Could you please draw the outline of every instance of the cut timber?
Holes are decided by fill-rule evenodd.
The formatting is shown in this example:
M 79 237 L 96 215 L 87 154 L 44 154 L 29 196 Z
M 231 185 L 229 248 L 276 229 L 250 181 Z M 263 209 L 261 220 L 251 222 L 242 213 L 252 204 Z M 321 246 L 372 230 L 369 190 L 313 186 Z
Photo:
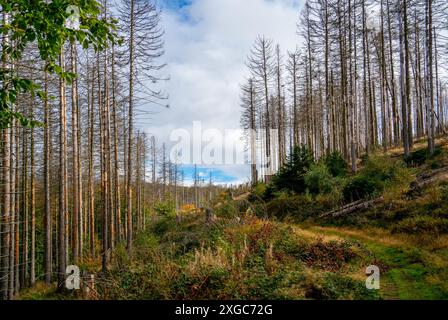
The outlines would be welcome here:
M 348 214 L 358 210 L 364 210 L 383 201 L 385 199 L 382 197 L 371 200 L 360 200 L 346 205 L 330 212 L 325 213 L 319 216 L 319 218 L 337 217 Z M 448 180 L 448 167 L 444 167 L 418 176 L 416 181 L 411 184 L 411 191 L 419 189 L 440 181 Z
M 363 200 L 354 202 L 347 205 L 343 207 L 333 211 L 320 215 L 319 218 L 336 217 L 352 213 L 353 212 L 358 210 L 362 210 L 366 209 L 383 201 L 385 199 L 382 197 L 371 200 L 365 201 Z
M 418 184 L 423 183 L 428 180 L 431 180 L 435 177 L 448 172 L 448 166 L 444 166 L 444 167 L 428 172 L 422 174 L 417 177 L 417 182 Z
M 444 181 L 448 180 L 448 167 L 444 167 L 425 174 L 419 177 L 418 177 L 417 181 L 413 182 L 411 186 L 412 190 L 415 190 L 420 189 L 437 182 Z

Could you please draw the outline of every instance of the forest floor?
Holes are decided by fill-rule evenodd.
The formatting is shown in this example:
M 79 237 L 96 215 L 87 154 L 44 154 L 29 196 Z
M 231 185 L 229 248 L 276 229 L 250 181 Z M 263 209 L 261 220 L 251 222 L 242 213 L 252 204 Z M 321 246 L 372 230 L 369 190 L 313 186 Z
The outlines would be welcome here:
M 379 297 L 383 299 L 448 299 L 448 273 L 446 269 L 448 265 L 448 236 L 442 236 L 431 240 L 423 246 L 421 238 L 417 240 L 406 236 L 394 235 L 382 229 L 356 229 L 336 227 L 316 227 L 296 228 L 297 232 L 303 236 L 312 238 L 322 237 L 327 240 L 346 240 L 357 241 L 373 254 L 375 258 L 372 264 L 380 264 L 381 271 Z M 362 266 L 360 271 L 349 275 L 360 280 L 365 279 L 365 272 Z
M 154 217 L 148 224 L 148 230 L 139 234 L 134 242 L 134 258 L 130 261 L 123 246 L 118 247 L 109 273 L 105 276 L 97 276 L 96 292 L 87 297 L 81 294 L 57 295 L 53 287 L 48 288 L 41 284 L 22 293 L 20 299 L 252 299 L 420 299 L 448 299 L 448 182 L 446 172 L 448 165 L 448 149 L 440 140 L 437 155 L 429 160 L 424 155 L 424 145 L 415 147 L 411 172 L 413 181 L 400 188 L 394 186 L 382 194 L 382 201 L 368 207 L 334 218 L 318 218 L 325 210 L 326 198 L 305 196 L 279 195 L 267 202 L 251 201 L 251 192 L 235 196 L 223 194 L 213 205 L 216 216 L 212 223 L 207 223 L 204 212 L 194 212 L 178 217 L 172 215 Z M 366 289 L 366 268 L 372 264 L 380 268 L 380 290 Z M 396 159 L 400 155 L 398 150 L 387 153 L 387 158 Z M 95 262 L 84 266 L 95 270 Z
M 448 299 L 448 236 L 428 237 L 393 234 L 382 228 L 361 228 L 287 224 L 250 218 L 242 224 L 231 221 L 221 221 L 207 227 L 204 217 L 198 215 L 189 217 L 180 223 L 165 218 L 155 224 L 151 232 L 140 234 L 136 242 L 135 261 L 127 261 L 124 253 L 117 260 L 107 281 L 99 282 L 99 291 L 95 299 Z M 21 299 L 81 299 L 86 298 L 78 295 L 57 295 L 53 289 L 40 285 L 22 293 Z M 376 265 L 381 269 L 380 290 L 369 290 L 365 289 L 366 269 L 370 265 Z

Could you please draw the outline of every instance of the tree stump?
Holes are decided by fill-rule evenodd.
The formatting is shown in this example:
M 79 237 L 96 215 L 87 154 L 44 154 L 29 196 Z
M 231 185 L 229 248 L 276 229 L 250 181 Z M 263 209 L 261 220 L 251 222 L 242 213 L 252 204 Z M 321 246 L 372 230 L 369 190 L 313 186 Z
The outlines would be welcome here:
M 84 276 L 84 280 L 83 287 L 84 295 L 87 299 L 91 299 L 95 297 L 95 292 L 96 294 L 95 287 L 95 276 L 92 274 L 88 274 Z
M 214 215 L 212 209 L 208 208 L 205 209 L 206 219 L 206 224 L 210 225 L 211 224 L 214 222 Z

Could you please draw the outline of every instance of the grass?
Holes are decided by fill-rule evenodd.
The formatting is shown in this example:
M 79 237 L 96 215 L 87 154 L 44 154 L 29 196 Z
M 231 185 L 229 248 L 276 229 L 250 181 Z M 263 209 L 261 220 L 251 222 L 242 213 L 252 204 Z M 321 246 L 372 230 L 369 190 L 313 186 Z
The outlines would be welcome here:
M 371 252 L 371 263 L 380 263 L 386 271 L 381 276 L 381 288 L 379 293 L 381 298 L 386 299 L 404 299 L 408 300 L 427 299 L 448 299 L 448 286 L 446 285 L 448 261 L 447 257 L 448 243 L 446 241 L 444 247 L 436 249 L 431 245 L 425 246 L 417 246 L 417 243 L 410 238 L 405 238 L 388 234 L 385 231 L 376 234 L 370 230 L 354 230 L 339 228 L 331 228 L 319 227 L 314 229 L 308 230 L 309 234 L 315 232 L 316 236 L 323 234 L 328 237 L 336 237 L 339 239 L 348 239 L 358 241 L 364 245 L 367 250 Z M 387 234 L 389 237 L 379 237 Z
M 448 299 L 448 289 L 446 284 L 448 261 L 448 240 L 443 237 L 424 246 L 416 246 L 421 240 L 412 236 L 392 233 L 383 229 L 366 229 L 297 225 L 291 228 L 289 224 L 264 221 L 254 217 L 242 224 L 238 224 L 231 220 L 221 220 L 220 224 L 210 230 L 203 230 L 202 217 L 195 216 L 179 225 L 171 227 L 177 230 L 185 228 L 202 235 L 196 248 L 178 251 L 175 247 L 184 243 L 178 237 L 172 245 L 172 250 L 168 252 L 163 235 L 159 240 L 158 248 L 164 248 L 167 260 L 159 259 L 158 263 L 169 265 L 177 271 L 178 276 L 171 275 L 171 280 L 165 282 L 156 280 L 159 293 L 164 291 L 164 295 L 156 294 L 145 298 L 218 299 L 433 299 Z M 365 268 L 372 264 L 379 265 L 381 272 L 381 288 L 378 292 L 365 289 Z M 138 272 L 134 272 L 133 276 L 138 276 Z M 165 225 L 170 222 L 160 222 Z
M 359 299 L 363 297 L 378 298 L 377 294 L 366 290 L 361 276 L 353 277 L 350 274 L 364 258 L 365 250 L 360 249 L 360 244 L 342 240 L 310 239 L 303 237 L 288 224 L 260 219 L 256 217 L 246 217 L 242 223 L 235 220 L 222 218 L 213 226 L 206 226 L 203 215 L 191 215 L 179 223 L 173 218 L 165 217 L 152 226 L 150 231 L 140 235 L 135 243 L 135 259 L 127 265 L 118 257 L 110 275 L 112 286 L 103 286 L 100 290 L 103 298 L 110 299 L 294 299 L 307 299 L 321 297 L 325 299 Z
M 225 299 L 257 300 L 270 299 L 292 300 L 301 299 L 407 299 L 448 299 L 448 184 L 443 177 L 422 188 L 412 189 L 411 182 L 416 177 L 448 165 L 448 153 L 445 146 L 440 146 L 436 155 L 428 157 L 425 151 L 416 149 L 407 168 L 396 156 L 398 151 L 391 151 L 391 157 L 376 155 L 369 161 L 364 161 L 358 176 L 375 181 L 375 196 L 384 196 L 384 201 L 374 207 L 332 220 L 319 220 L 318 215 L 341 205 L 341 193 L 322 194 L 277 192 L 269 199 L 262 199 L 267 187 L 263 184 L 257 185 L 251 194 L 245 194 L 233 199 L 229 194 L 223 194 L 216 199 L 214 209 L 217 218 L 211 226 L 205 222 L 205 214 L 186 209 L 179 221 L 174 214 L 161 216 L 156 221 L 148 222 L 148 230 L 137 235 L 134 242 L 134 255 L 131 261 L 123 245 L 117 246 L 110 272 L 96 284 L 100 299 Z M 40 282 L 36 287 L 22 292 L 21 299 L 79 299 L 83 296 L 57 294 L 54 287 L 48 288 Z M 379 291 L 365 289 L 366 266 L 377 265 L 381 272 L 381 286 Z M 357 176 L 340 177 L 339 191 Z M 99 267 L 87 260 L 82 269 L 93 271 Z M 318 171 L 314 177 L 319 186 L 320 175 Z

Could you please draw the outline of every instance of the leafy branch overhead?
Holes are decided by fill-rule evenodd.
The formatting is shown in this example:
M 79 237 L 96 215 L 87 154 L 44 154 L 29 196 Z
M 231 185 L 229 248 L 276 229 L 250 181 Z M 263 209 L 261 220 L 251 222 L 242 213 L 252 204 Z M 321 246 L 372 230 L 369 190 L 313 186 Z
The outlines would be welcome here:
M 67 42 L 77 42 L 85 49 L 92 47 L 97 51 L 101 51 L 110 45 L 120 43 L 116 30 L 117 20 L 101 17 L 101 5 L 95 0 L 81 0 L 75 1 L 55 0 L 50 3 L 40 0 L 36 1 L 18 0 L 8 1 L 2 0 L 1 5 L 4 18 L 3 23 L 0 27 L 0 31 L 3 36 L 2 64 L 0 68 L 1 89 L 0 98 L 0 127 L 5 128 L 11 125 L 11 121 L 15 118 L 20 121 L 22 125 L 36 125 L 36 122 L 27 119 L 18 113 L 11 111 L 18 93 L 30 93 L 42 99 L 46 98 L 39 86 L 32 81 L 18 76 L 14 69 L 14 63 L 21 59 L 26 48 L 32 44 L 36 44 L 40 59 L 46 63 L 46 71 L 56 74 L 63 79 L 69 82 L 75 78 L 76 74 L 64 71 L 56 62 L 62 49 Z M 72 13 L 66 9 L 70 6 L 76 6 L 79 10 L 79 18 L 80 26 L 79 30 L 73 30 L 66 27 L 65 22 Z

